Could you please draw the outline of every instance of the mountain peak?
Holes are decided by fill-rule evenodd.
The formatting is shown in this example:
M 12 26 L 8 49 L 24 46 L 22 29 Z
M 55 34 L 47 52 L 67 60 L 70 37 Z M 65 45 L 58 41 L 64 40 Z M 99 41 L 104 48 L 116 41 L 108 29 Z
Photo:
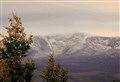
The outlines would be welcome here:
M 52 47 L 54 51 L 56 56 L 60 54 L 62 55 L 63 54 L 67 54 L 78 53 L 80 56 L 82 52 L 85 55 L 89 55 L 94 52 L 103 52 L 113 48 L 116 49 L 120 49 L 120 38 L 116 38 L 106 37 L 93 36 L 83 33 L 78 32 L 76 33 L 68 33 L 60 34 L 56 34 L 45 36 L 34 36 L 33 39 L 33 44 L 31 46 L 32 49 L 31 50 L 32 54 L 34 51 L 34 54 L 38 57 L 36 58 L 40 58 L 37 56 L 44 57 L 50 53 L 51 49 L 51 47 Z

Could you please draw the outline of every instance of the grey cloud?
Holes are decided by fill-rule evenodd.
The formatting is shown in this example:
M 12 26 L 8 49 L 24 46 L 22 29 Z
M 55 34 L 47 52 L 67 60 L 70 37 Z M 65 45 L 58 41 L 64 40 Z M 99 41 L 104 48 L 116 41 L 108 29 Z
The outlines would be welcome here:
M 42 33 L 45 34 L 53 32 L 57 32 L 74 31 L 86 31 L 88 32 L 101 29 L 105 30 L 118 29 L 119 15 L 118 11 L 117 10 L 111 11 L 107 12 L 109 11 L 99 8 L 94 8 L 97 7 L 93 5 L 92 7 L 88 5 L 90 4 L 88 2 L 86 6 L 85 2 L 84 4 L 80 3 L 3 3 L 3 21 L 6 25 L 7 21 L 7 19 L 6 19 L 9 15 L 13 10 L 17 12 L 20 17 L 22 17 L 22 21 L 23 21 L 26 28 L 26 31 L 32 31 L 37 34 L 38 32 L 38 34 Z

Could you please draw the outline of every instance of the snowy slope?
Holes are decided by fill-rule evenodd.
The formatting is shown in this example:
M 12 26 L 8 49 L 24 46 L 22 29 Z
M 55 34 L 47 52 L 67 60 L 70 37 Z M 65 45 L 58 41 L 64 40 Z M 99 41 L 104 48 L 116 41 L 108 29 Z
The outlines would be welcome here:
M 91 36 L 87 34 L 81 33 L 74 33 L 70 34 L 57 34 L 45 36 L 34 36 L 33 39 L 33 44 L 31 46 L 32 49 L 30 51 L 30 56 L 33 58 L 39 58 L 48 56 L 48 54 L 49 54 L 51 50 L 51 45 L 53 49 L 56 56 L 60 55 L 64 55 L 66 54 L 68 55 L 74 53 L 84 53 L 82 54 L 78 54 L 81 55 L 90 55 L 95 52 L 97 52 L 93 55 L 99 55 L 96 53 L 104 52 L 110 49 L 115 48 L 113 49 L 118 49 L 119 51 L 120 47 L 120 38 L 118 37 L 114 38 L 110 37 L 103 37 L 95 36 Z
M 115 76 L 119 74 L 120 54 L 120 37 L 108 37 L 92 36 L 87 34 L 81 33 L 73 33 L 69 34 L 57 34 L 45 36 L 34 36 L 33 39 L 33 44 L 31 45 L 31 49 L 29 53 L 29 57 L 35 60 L 36 60 L 37 69 L 35 73 L 35 76 L 39 76 L 39 74 L 37 71 L 41 70 L 45 67 L 43 66 L 46 65 L 48 56 L 52 48 L 53 48 L 56 62 L 61 64 L 64 67 L 69 70 L 70 73 L 72 74 L 71 77 L 68 82 L 80 82 L 82 81 L 80 80 L 85 80 L 81 82 L 112 82 L 113 79 L 119 80 L 118 82 L 120 82 L 120 81 L 120 79 Z M 40 82 L 40 79 L 36 77 L 33 77 L 33 78 L 36 82 Z M 83 78 L 90 78 L 89 81 L 86 81 L 88 80 Z M 81 71 L 83 74 L 84 75 L 81 75 Z M 94 71 L 96 73 L 93 75 Z M 86 77 L 84 74 L 87 74 Z M 76 76 L 79 75 L 80 73 L 80 76 Z

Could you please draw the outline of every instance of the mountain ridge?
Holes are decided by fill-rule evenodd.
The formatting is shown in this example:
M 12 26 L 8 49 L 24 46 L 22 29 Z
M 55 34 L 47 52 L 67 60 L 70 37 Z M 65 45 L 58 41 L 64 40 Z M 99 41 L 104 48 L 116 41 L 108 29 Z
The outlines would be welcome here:
M 119 62 L 120 56 L 120 37 L 109 37 L 93 36 L 82 33 L 74 33 L 70 35 L 57 35 L 39 36 L 33 36 L 33 44 L 31 45 L 31 49 L 29 52 L 28 58 L 30 58 L 36 61 L 36 64 L 37 68 L 35 73 L 33 74 L 36 75 L 32 78 L 37 82 L 40 82 L 39 76 L 38 71 L 41 71 L 47 63 L 47 59 L 49 54 L 53 48 L 54 52 L 55 62 L 60 64 L 67 69 L 68 69 L 71 75 L 71 77 L 68 82 L 112 82 L 112 80 L 118 80 L 118 82 L 120 81 L 119 77 L 118 75 L 120 74 L 119 72 L 120 68 L 119 70 L 120 60 Z M 51 48 L 52 45 L 52 49 Z M 88 78 L 90 79 L 87 79 Z
M 56 55 L 61 54 L 68 54 L 76 51 L 77 50 L 85 49 L 87 48 L 92 49 L 96 51 L 104 51 L 112 48 L 112 45 L 116 48 L 120 49 L 120 39 L 119 37 L 115 38 L 117 37 L 107 37 L 95 36 L 91 36 L 87 34 L 81 33 L 74 33 L 70 35 L 56 35 L 40 36 L 33 36 L 33 44 L 31 46 L 32 49 L 30 49 L 34 52 L 38 52 L 39 54 L 44 56 L 44 54 L 46 55 L 50 53 L 51 49 L 51 45 Z M 115 42 L 112 42 L 112 40 L 115 41 L 114 39 L 117 39 L 115 44 Z M 107 44 L 110 43 L 111 40 L 111 44 Z

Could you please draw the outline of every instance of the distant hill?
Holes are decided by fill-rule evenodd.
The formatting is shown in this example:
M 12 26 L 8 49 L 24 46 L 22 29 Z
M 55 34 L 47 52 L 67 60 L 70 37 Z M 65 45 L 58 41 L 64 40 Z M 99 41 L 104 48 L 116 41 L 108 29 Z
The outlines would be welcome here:
M 69 34 L 57 34 L 45 36 L 34 36 L 33 39 L 33 44 L 31 45 L 31 49 L 27 58 L 30 58 L 35 60 L 36 61 L 37 69 L 33 78 L 35 80 L 38 82 L 40 82 L 39 78 L 37 77 L 39 73 L 38 72 L 38 71 L 43 69 L 44 66 L 47 62 L 47 58 L 50 51 L 51 50 L 50 46 L 50 42 L 51 44 L 55 53 L 55 56 L 56 62 L 61 64 L 70 71 L 70 78 L 68 82 L 112 82 L 112 80 L 116 80 L 120 81 L 119 74 L 120 76 L 120 37 L 110 37 L 92 36 L 87 34 L 81 33 L 73 33 Z

